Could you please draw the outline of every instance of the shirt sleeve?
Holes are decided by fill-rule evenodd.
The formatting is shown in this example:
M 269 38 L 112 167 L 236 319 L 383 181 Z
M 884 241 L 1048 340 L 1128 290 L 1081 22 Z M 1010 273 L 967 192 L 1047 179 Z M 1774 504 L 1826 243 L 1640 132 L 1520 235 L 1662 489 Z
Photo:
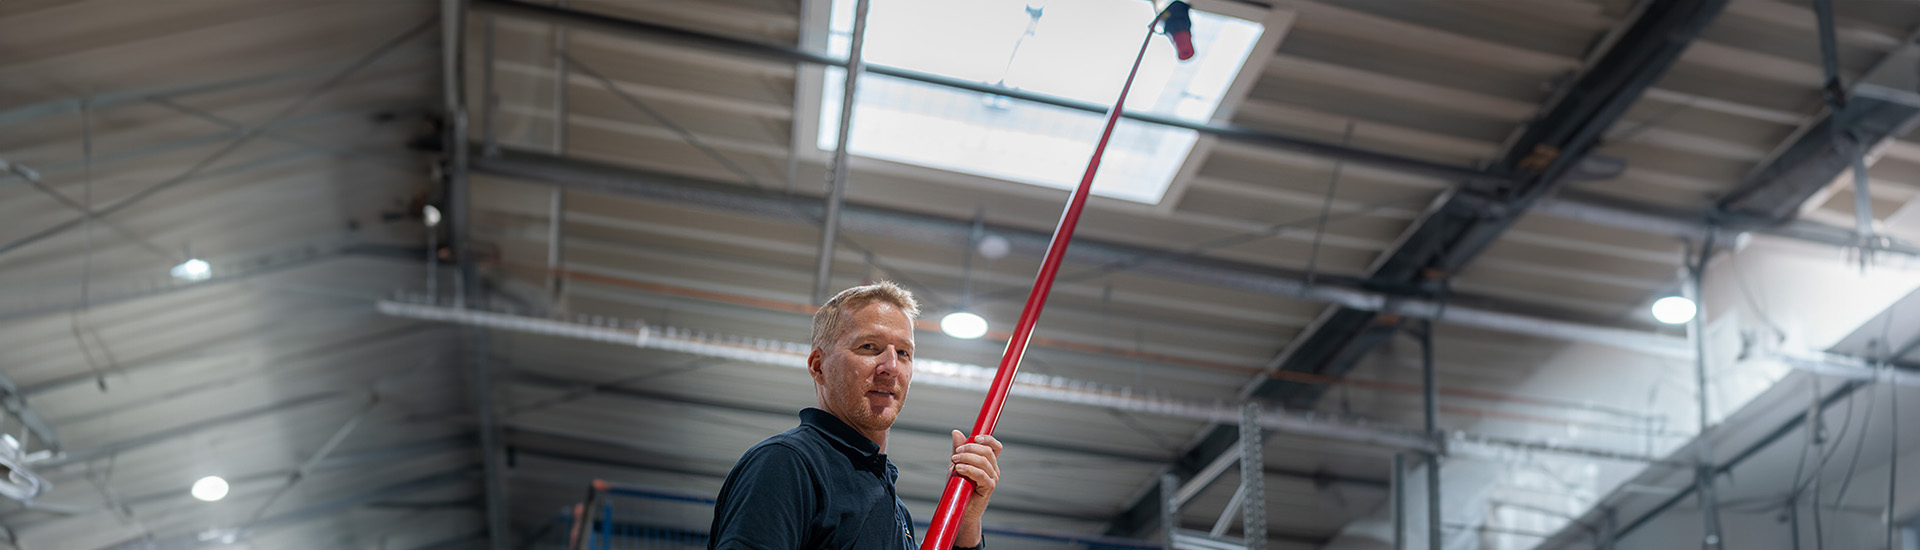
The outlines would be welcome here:
M 797 451 L 782 445 L 763 445 L 748 451 L 729 475 L 717 499 L 708 546 L 710 550 L 774 550 L 799 549 L 808 544 L 808 525 L 820 506 L 818 491 L 803 459 Z

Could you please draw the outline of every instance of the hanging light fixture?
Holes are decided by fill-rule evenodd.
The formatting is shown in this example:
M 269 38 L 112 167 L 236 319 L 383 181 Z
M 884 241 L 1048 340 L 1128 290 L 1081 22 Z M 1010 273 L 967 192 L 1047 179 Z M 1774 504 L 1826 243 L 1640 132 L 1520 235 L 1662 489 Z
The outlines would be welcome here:
M 961 339 L 976 339 L 986 334 L 988 330 L 988 323 L 983 317 L 971 311 L 971 265 L 973 256 L 985 238 L 984 223 L 984 209 L 977 209 L 968 244 L 964 248 L 962 282 L 962 296 L 959 308 L 943 317 L 940 324 L 943 332 L 949 336 Z

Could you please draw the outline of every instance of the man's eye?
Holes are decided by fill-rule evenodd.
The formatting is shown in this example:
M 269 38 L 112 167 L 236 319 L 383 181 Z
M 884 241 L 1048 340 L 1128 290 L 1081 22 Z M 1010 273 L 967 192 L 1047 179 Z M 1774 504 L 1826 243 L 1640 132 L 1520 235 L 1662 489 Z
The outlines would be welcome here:
M 874 344 L 868 343 L 870 344 L 865 344 L 861 345 L 859 349 L 866 350 L 875 350 L 878 348 Z

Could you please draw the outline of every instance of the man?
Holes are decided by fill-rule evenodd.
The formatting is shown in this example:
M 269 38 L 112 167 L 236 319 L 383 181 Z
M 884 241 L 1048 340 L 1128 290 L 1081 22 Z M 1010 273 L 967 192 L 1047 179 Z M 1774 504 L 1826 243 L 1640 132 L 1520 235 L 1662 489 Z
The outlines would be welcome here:
M 813 316 L 812 352 L 807 360 L 819 407 L 800 411 L 801 425 L 763 441 L 748 450 L 730 472 L 719 495 L 709 539 L 709 549 L 915 549 L 912 518 L 893 488 L 899 472 L 886 455 L 889 430 L 902 409 L 913 373 L 913 320 L 920 312 L 912 294 L 890 281 L 849 288 L 829 300 Z M 979 436 L 970 442 L 958 430 L 952 432 L 953 453 L 948 470 L 972 480 L 976 487 L 956 533 L 956 549 L 982 548 L 981 518 L 998 479 L 997 457 L 1003 446 L 991 436 Z

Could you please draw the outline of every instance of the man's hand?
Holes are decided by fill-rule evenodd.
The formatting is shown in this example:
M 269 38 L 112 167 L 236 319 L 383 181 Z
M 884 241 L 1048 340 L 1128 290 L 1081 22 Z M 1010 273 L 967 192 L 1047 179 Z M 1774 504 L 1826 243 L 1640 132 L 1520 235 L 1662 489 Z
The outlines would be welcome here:
M 1003 448 L 1002 444 L 991 435 L 981 435 L 968 442 L 964 434 L 957 430 L 951 432 L 954 451 L 951 460 L 950 470 L 973 482 L 973 494 L 963 515 L 955 541 L 957 547 L 978 547 L 982 540 L 982 517 L 999 478 L 998 457 Z

